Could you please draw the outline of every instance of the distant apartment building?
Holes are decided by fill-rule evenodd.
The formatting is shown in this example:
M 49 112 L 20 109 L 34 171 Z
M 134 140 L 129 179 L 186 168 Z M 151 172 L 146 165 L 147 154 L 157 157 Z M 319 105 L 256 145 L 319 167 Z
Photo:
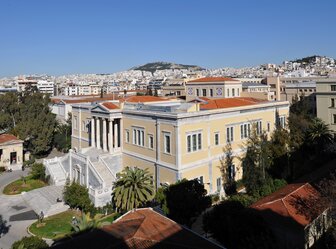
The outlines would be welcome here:
M 336 78 L 332 79 L 325 79 L 318 82 L 317 83 L 316 99 L 317 109 L 317 117 L 321 119 L 327 124 L 328 124 L 333 131 L 336 131 Z
M 205 79 L 187 83 L 187 89 L 191 88 L 189 97 L 190 101 L 148 96 L 134 96 L 123 98 L 117 102 L 79 103 L 72 105 L 72 151 L 64 157 L 45 161 L 48 173 L 51 177 L 51 182 L 57 185 L 64 184 L 68 177 L 89 188 L 89 194 L 96 206 L 100 206 L 111 200 L 112 184 L 116 178 L 116 174 L 126 167 L 138 167 L 143 169 L 147 168 L 153 176 L 153 181 L 155 188 L 168 184 L 172 184 L 181 179 L 198 179 L 205 187 L 210 194 L 223 192 L 220 168 L 220 158 L 224 155 L 223 148 L 230 142 L 235 157 L 233 164 L 228 168 L 230 177 L 237 180 L 242 178 L 243 173 L 239 157 L 243 156 L 245 143 L 251 133 L 252 125 L 255 125 L 257 133 L 265 132 L 269 135 L 275 128 L 277 123 L 284 126 L 289 110 L 289 103 L 285 101 L 271 101 L 239 96 L 243 89 L 239 81 L 225 78 Z M 211 97 L 211 88 L 214 98 L 199 102 L 194 100 L 203 97 Z
M 39 91 L 39 92 L 48 94 L 52 96 L 54 95 L 55 91 L 55 83 L 52 81 L 43 80 L 39 80 L 38 82 L 37 80 L 37 88 Z

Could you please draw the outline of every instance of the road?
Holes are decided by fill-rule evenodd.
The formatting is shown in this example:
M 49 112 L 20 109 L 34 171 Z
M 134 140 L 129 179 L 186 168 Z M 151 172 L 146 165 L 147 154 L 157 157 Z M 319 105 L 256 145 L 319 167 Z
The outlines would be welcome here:
M 20 239 L 24 236 L 28 236 L 27 227 L 31 224 L 36 220 L 36 216 L 31 209 L 23 199 L 21 195 L 7 196 L 2 194 L 3 189 L 6 185 L 22 176 L 26 176 L 28 174 L 28 170 L 24 171 L 18 170 L 19 171 L 7 172 L 0 175 L 0 214 L 5 221 L 7 222 L 6 225 L 8 228 L 8 232 L 1 235 L 0 240 L 0 249 L 10 249 L 11 245 L 16 241 Z

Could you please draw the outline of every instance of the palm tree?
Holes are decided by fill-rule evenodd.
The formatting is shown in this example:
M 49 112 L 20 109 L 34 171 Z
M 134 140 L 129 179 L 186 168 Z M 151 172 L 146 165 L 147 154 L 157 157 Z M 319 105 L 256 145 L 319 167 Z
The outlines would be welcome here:
M 131 168 L 127 167 L 122 172 L 117 175 L 117 179 L 114 185 L 113 193 L 112 194 L 113 198 L 112 198 L 117 208 L 126 211 L 128 211 L 138 207 L 146 202 L 152 200 L 154 191 L 151 174 L 148 171 L 148 169 Z
M 334 139 L 334 135 L 332 130 L 330 130 L 328 125 L 324 123 L 321 119 L 317 118 L 315 118 L 307 133 L 308 140 L 311 144 L 313 146 L 320 151 L 320 150 L 333 143 Z

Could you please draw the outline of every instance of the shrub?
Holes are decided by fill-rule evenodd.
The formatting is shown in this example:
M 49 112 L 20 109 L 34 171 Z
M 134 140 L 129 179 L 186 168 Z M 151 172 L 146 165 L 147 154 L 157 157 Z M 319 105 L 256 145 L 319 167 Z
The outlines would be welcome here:
M 6 170 L 7 169 L 3 166 L 0 166 L 0 172 L 5 172 Z
M 23 166 L 25 167 L 29 167 L 33 165 L 35 163 L 35 159 L 33 156 L 32 158 L 28 160 L 23 162 Z
M 79 184 L 75 182 L 72 182 L 71 185 L 66 185 L 63 192 L 64 202 L 70 206 L 70 208 L 78 208 L 83 211 L 86 212 L 90 211 L 92 203 L 89 197 L 88 191 L 86 187 Z
M 34 236 L 30 236 L 32 237 L 24 237 L 20 240 L 15 242 L 14 243 L 11 248 L 14 249 L 18 249 L 22 248 L 27 249 L 42 249 L 49 248 L 48 244 L 42 239 L 38 237 Z
M 237 194 L 232 196 L 231 196 L 229 200 L 231 201 L 235 201 L 240 203 L 242 206 L 247 207 L 249 206 L 256 201 L 256 198 L 252 196 L 245 194 Z
M 34 163 L 32 166 L 32 173 L 31 171 L 32 178 L 37 180 L 38 179 L 44 181 L 45 181 L 46 177 L 45 172 L 45 166 L 43 164 L 39 163 Z

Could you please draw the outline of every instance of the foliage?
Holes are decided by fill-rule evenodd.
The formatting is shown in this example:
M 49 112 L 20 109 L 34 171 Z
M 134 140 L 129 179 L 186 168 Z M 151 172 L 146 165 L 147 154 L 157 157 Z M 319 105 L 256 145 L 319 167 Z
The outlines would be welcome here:
M 266 134 L 257 135 L 255 127 L 252 128 L 251 134 L 246 143 L 246 151 L 245 155 L 241 158 L 243 170 L 243 181 L 247 191 L 247 193 L 254 195 L 255 189 L 260 189 L 263 185 L 266 179 L 266 170 L 270 167 L 271 163 L 271 153 L 269 148 L 269 144 Z
M 231 193 L 235 193 L 236 189 L 235 188 L 235 181 L 234 176 L 232 177 L 230 176 L 231 174 L 230 170 L 233 164 L 234 157 L 233 155 L 232 148 L 230 143 L 229 142 L 223 150 L 224 155 L 220 158 L 220 168 L 222 183 L 223 187 L 224 199 L 226 195 L 226 192 L 228 189 L 232 191 L 227 191 Z
M 147 169 L 131 168 L 127 167 L 121 172 L 117 175 L 117 179 L 114 185 L 112 196 L 113 201 L 118 209 L 124 211 L 128 211 L 138 207 L 149 201 L 153 199 L 154 189 L 151 176 Z
M 205 232 L 209 234 L 218 241 L 230 249 L 234 249 L 277 248 L 273 234 L 268 228 L 258 213 L 254 210 L 246 208 L 239 202 L 229 200 L 216 205 L 203 215 L 203 228 Z
M 324 240 L 325 246 L 326 249 L 336 249 L 336 225 L 334 224 L 331 228 L 330 227 L 324 236 Z
M 78 208 L 83 211 L 86 212 L 84 211 L 90 210 L 89 209 L 91 205 L 91 201 L 89 197 L 88 191 L 86 187 L 79 184 L 73 181 L 70 185 L 66 185 L 64 189 L 63 196 L 64 202 L 70 206 L 70 208 Z
M 71 222 L 74 216 L 75 217 L 79 217 L 80 213 L 73 210 L 69 210 L 64 212 L 48 217 L 44 219 L 42 224 L 39 224 L 38 221 L 34 223 L 29 227 L 29 231 L 35 235 L 38 236 L 46 238 L 53 239 L 60 238 L 72 233 L 72 229 Z
M 6 234 L 9 230 L 9 226 L 7 225 L 7 221 L 3 219 L 3 217 L 4 216 L 0 215 L 0 239 L 2 234 Z
M 42 249 L 49 248 L 48 244 L 42 239 L 38 237 L 34 236 L 29 236 L 31 237 L 23 237 L 22 239 L 15 242 L 14 243 L 11 248 L 14 249 L 24 248 L 25 249 Z
M 58 123 L 55 130 L 54 140 L 54 144 L 55 148 L 59 151 L 66 152 L 68 152 L 71 147 L 71 143 L 72 123 L 72 118 L 70 114 L 69 113 L 69 117 L 66 123 L 65 124 L 59 123 Z
M 45 181 L 46 177 L 45 170 L 45 166 L 41 163 L 34 163 L 32 166 L 31 175 L 32 179 L 38 180 L 36 179 L 38 179 L 42 181 Z
M 43 187 L 47 185 L 44 181 L 32 179 L 32 176 L 29 176 L 25 177 L 25 183 L 22 178 L 11 183 L 6 186 L 5 187 L 3 191 L 4 194 L 8 195 L 12 195 L 19 194 L 23 192 L 27 192 L 35 189 Z
M 314 118 L 309 128 L 307 134 L 307 140 L 310 146 L 314 148 L 316 153 L 318 153 L 324 149 L 327 147 L 325 146 L 332 144 L 334 140 L 333 139 L 333 132 L 329 127 L 328 125 L 324 123 L 321 119 L 317 118 Z
M 71 225 L 74 232 L 78 233 L 91 230 L 100 226 L 101 223 L 98 220 L 98 218 L 95 218 L 91 219 L 89 213 L 85 214 L 86 213 L 82 213 L 82 216 L 78 218 L 78 217 L 73 220 L 72 221 Z
M 33 157 L 28 160 L 23 162 L 23 166 L 25 167 L 29 167 L 33 165 L 35 162 L 35 158 Z
M 232 196 L 228 199 L 231 201 L 235 201 L 241 203 L 244 207 L 248 207 L 252 204 L 257 201 L 257 198 L 254 197 L 246 194 L 237 194 Z
M 161 206 L 164 211 L 170 218 L 179 223 L 184 225 L 191 226 L 195 218 L 211 205 L 211 197 L 206 195 L 207 191 L 205 190 L 204 185 L 200 183 L 197 179 L 189 180 L 183 179 L 174 184 L 170 185 L 163 190 L 164 195 L 162 197 L 160 201 Z
M 0 95 L 0 130 L 5 130 L 17 136 L 24 141 L 24 147 L 36 155 L 42 155 L 48 152 L 52 147 L 52 142 L 54 130 L 56 123 L 55 115 L 51 113 L 49 106 L 50 100 L 46 94 L 39 93 L 32 89 L 27 89 L 27 91 L 22 93 L 7 93 L 3 95 Z

